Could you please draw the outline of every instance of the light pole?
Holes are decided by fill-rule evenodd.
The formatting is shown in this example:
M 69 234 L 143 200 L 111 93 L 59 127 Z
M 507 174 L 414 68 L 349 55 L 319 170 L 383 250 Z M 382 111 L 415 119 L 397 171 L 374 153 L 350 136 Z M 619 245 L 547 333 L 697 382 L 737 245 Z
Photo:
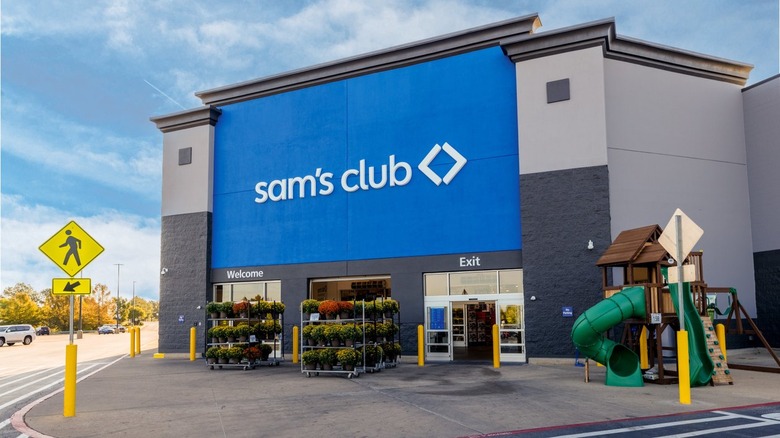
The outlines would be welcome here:
M 131 323 L 133 327 L 135 322 L 134 316 L 135 314 L 135 285 L 136 281 L 133 281 L 133 289 L 131 313 Z
M 116 328 L 118 332 L 119 330 L 119 300 L 120 278 L 120 267 L 124 264 L 115 264 L 117 267 L 117 289 L 116 310 Z

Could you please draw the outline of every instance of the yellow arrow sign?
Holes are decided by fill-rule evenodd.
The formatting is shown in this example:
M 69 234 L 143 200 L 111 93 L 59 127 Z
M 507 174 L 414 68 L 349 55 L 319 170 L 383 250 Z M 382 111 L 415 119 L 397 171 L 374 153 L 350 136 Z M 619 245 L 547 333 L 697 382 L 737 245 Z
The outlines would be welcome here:
M 80 271 L 99 255 L 105 249 L 79 226 L 75 221 L 71 221 L 38 248 L 67 274 L 72 277 Z
M 52 293 L 55 295 L 89 295 L 91 292 L 91 278 L 52 278 Z

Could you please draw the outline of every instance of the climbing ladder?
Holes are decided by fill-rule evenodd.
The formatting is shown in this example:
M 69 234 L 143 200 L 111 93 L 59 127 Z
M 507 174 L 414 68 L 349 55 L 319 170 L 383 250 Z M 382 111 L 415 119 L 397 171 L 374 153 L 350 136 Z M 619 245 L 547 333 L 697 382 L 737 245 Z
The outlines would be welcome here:
M 727 365 L 724 355 L 721 350 L 719 343 L 717 339 L 716 332 L 709 316 L 701 316 L 701 319 L 704 326 L 705 333 L 707 340 L 707 349 L 714 365 L 714 368 L 712 378 L 712 384 L 723 384 L 727 383 L 733 385 L 733 380 Z

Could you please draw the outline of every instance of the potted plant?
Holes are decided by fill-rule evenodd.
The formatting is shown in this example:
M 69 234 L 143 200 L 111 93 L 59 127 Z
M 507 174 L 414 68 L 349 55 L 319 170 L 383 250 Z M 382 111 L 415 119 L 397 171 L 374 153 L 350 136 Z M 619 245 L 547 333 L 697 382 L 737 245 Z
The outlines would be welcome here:
M 217 363 L 222 364 L 227 364 L 229 360 L 228 348 L 221 348 L 221 346 L 217 352 Z
M 251 364 L 260 359 L 261 353 L 260 349 L 256 346 L 250 346 L 243 349 L 243 358 L 247 359 L 247 361 Z
M 211 339 L 211 343 L 220 343 L 219 338 L 222 330 L 220 326 L 215 326 L 208 329 L 207 336 Z
M 223 328 L 227 342 L 231 343 L 236 341 L 238 334 L 236 327 L 228 326 L 224 326 Z
M 326 325 L 315 325 L 312 333 L 312 337 L 317 341 L 317 345 L 321 346 L 325 346 L 326 341 L 327 341 L 325 333 Z
M 213 302 L 209 302 L 206 307 L 206 310 L 208 314 L 209 314 L 211 319 L 215 319 L 220 317 L 221 305 L 221 303 Z
M 343 319 L 349 319 L 353 318 L 354 312 L 354 306 L 352 302 L 348 301 L 340 301 L 338 302 L 340 313 L 340 317 Z
M 306 339 L 308 346 L 315 346 L 317 343 L 314 333 L 315 325 L 307 325 L 303 327 L 302 334 L 305 341 Z
M 372 315 L 376 317 L 382 317 L 384 314 L 384 304 L 382 301 L 376 300 L 372 302 L 373 307 L 373 311 Z
M 341 327 L 341 333 L 342 339 L 347 347 L 351 347 L 355 341 L 362 340 L 362 331 L 357 325 L 353 324 L 348 324 Z
M 268 314 L 271 310 L 271 303 L 261 300 L 256 303 L 254 307 L 255 313 L 259 319 L 266 319 Z
M 332 324 L 325 326 L 324 334 L 326 341 L 329 341 L 331 346 L 336 347 L 340 346 L 342 340 L 342 336 L 341 332 L 342 330 L 342 326 L 338 324 Z
M 369 323 L 366 323 L 362 324 L 362 330 L 365 335 L 366 340 L 375 340 L 376 338 L 376 324 L 368 322 Z
M 212 346 L 207 349 L 205 354 L 207 361 L 208 364 L 212 364 L 216 363 L 218 358 L 219 354 L 220 347 L 216 346 Z
M 253 328 L 246 323 L 242 322 L 235 328 L 235 332 L 237 336 L 239 342 L 246 342 L 253 331 Z
M 272 346 L 268 344 L 259 344 L 258 347 L 260 350 L 261 355 L 260 358 L 263 361 L 267 361 L 270 355 L 273 350 Z
M 303 320 L 309 320 L 312 313 L 318 313 L 318 308 L 320 304 L 319 300 L 309 299 L 305 299 L 301 304 L 301 311 L 303 314 Z
M 364 313 L 366 318 L 371 318 L 373 317 L 376 306 L 374 301 L 370 302 L 364 302 Z
M 389 298 L 384 301 L 383 306 L 384 311 L 386 317 L 391 318 L 395 314 L 399 313 L 400 308 L 399 301 Z
M 220 318 L 227 318 L 232 317 L 232 315 L 233 303 L 228 301 L 229 302 L 225 302 L 221 303 L 220 310 Z
M 365 365 L 368 367 L 374 367 L 380 362 L 383 355 L 383 352 L 380 346 L 372 344 L 370 344 L 362 347 L 365 357 Z
M 221 343 L 227 342 L 227 338 L 225 330 L 226 326 L 219 325 L 211 328 L 210 331 L 212 334 L 212 342 L 214 342 L 213 339 L 214 337 L 218 338 L 216 342 Z
M 353 371 L 355 367 L 361 360 L 360 354 L 357 350 L 348 348 L 338 350 L 337 355 L 338 362 L 341 363 L 342 367 L 345 371 Z
M 240 363 L 240 362 L 243 357 L 243 347 L 234 346 L 226 349 L 228 358 L 228 363 L 232 364 L 236 364 Z
M 332 370 L 334 365 L 338 362 L 337 353 L 337 349 L 324 349 L 319 352 L 319 362 L 323 370 Z
M 340 311 L 339 306 L 337 302 L 332 300 L 325 300 L 320 303 L 318 310 L 321 315 L 325 315 L 326 319 L 335 319 L 337 315 L 338 315 Z
M 267 338 L 266 327 L 264 323 L 263 322 L 259 322 L 253 325 L 253 332 L 255 335 L 258 340 L 265 339 Z
M 316 370 L 317 366 L 319 362 L 319 352 L 316 350 L 308 350 L 302 353 L 301 360 L 304 365 L 304 369 L 309 370 Z
M 389 362 L 395 362 L 400 355 L 402 351 L 400 344 L 396 342 L 391 342 L 383 345 L 383 349 L 386 357 Z
M 233 315 L 242 318 L 247 318 L 249 315 L 250 302 L 246 301 L 240 301 L 233 304 L 232 307 Z
M 279 316 L 283 314 L 286 306 L 280 301 L 273 301 L 270 305 L 270 312 L 273 318 L 275 319 L 279 317 Z
M 364 318 L 365 314 L 365 302 L 363 301 L 356 301 L 353 305 L 353 312 L 354 318 L 359 319 L 360 319 Z

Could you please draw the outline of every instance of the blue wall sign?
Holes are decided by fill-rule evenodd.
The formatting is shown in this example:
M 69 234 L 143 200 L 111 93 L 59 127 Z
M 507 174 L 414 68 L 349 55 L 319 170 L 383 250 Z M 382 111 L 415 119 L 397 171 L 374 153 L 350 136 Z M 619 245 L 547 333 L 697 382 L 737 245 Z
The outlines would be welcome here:
M 563 307 L 562 308 L 562 316 L 565 317 L 573 317 L 573 307 L 569 306 L 565 306 Z
M 212 268 L 218 268 L 480 252 L 520 249 L 519 171 L 516 108 L 515 65 L 496 47 L 225 106 L 216 128 L 213 221 Z

